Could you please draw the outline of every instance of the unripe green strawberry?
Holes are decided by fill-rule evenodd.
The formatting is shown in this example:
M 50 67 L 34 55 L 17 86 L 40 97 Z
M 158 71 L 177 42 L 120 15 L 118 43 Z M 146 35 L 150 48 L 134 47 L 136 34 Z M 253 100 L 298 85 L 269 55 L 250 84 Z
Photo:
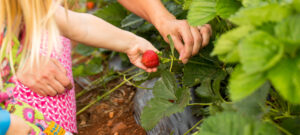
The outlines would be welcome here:
M 159 64 L 159 59 L 157 54 L 152 50 L 148 50 L 143 54 L 142 58 L 142 62 L 146 67 L 150 68 L 157 67 Z

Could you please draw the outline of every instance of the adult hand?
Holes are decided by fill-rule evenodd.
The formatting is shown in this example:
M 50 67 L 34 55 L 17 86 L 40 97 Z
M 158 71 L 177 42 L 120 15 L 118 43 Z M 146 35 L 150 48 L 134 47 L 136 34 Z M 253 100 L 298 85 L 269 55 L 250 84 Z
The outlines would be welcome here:
M 7 132 L 6 135 L 27 135 L 29 134 L 31 130 L 30 126 L 26 124 L 25 120 L 24 120 L 21 118 L 15 115 L 11 114 L 10 117 L 11 122 Z
M 174 42 L 174 45 L 176 49 L 179 53 L 180 55 L 179 59 L 185 64 L 187 63 L 189 58 L 192 56 L 196 55 L 199 51 L 199 50 L 207 45 L 208 45 L 210 37 L 212 34 L 212 30 L 210 25 L 206 24 L 202 26 L 198 26 L 196 27 L 190 26 L 186 20 L 178 20 L 174 17 L 172 18 L 166 18 L 159 20 L 159 23 L 154 23 L 155 26 L 158 30 L 164 39 L 165 41 L 169 43 L 169 41 L 167 37 L 169 35 L 171 36 Z
M 140 37 L 136 37 L 136 38 L 131 46 L 125 52 L 129 58 L 131 63 L 140 68 L 148 72 L 156 72 L 157 70 L 157 68 L 156 67 L 152 68 L 148 68 L 141 62 L 143 53 L 147 51 L 148 50 L 152 50 L 156 52 L 158 52 L 158 50 L 148 41 Z
M 67 72 L 63 66 L 55 59 L 50 58 L 50 59 L 46 64 L 46 57 L 42 56 L 39 65 L 35 66 L 31 69 L 31 67 L 26 65 L 30 65 L 31 64 L 26 62 L 25 67 L 24 67 L 18 71 L 17 76 L 18 80 L 23 84 L 31 89 L 31 90 L 39 95 L 44 96 L 55 96 L 55 95 L 63 93 L 66 89 L 72 89 L 73 86 L 72 86 L 71 82 L 67 76 Z

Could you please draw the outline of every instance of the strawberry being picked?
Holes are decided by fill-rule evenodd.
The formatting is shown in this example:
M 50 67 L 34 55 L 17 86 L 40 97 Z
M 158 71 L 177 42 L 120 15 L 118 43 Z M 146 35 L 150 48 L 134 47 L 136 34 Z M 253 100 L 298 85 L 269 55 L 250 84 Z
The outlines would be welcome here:
M 159 59 L 157 54 L 152 50 L 148 50 L 143 54 L 142 58 L 142 62 L 146 67 L 151 68 L 157 67 L 159 64 Z
M 88 2 L 86 2 L 86 6 L 88 10 L 90 10 L 94 8 L 95 4 L 94 2 L 90 1 Z

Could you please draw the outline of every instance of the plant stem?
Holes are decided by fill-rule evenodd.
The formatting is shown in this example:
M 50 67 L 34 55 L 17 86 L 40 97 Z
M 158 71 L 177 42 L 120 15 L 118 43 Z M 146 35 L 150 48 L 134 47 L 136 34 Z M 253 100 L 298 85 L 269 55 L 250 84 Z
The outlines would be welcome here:
M 92 86 L 102 83 L 104 80 L 104 78 L 106 78 L 115 75 L 113 74 L 111 75 L 107 75 L 109 76 L 103 77 L 101 77 L 93 81 L 87 86 L 77 94 L 76 95 L 76 99 L 83 95 L 92 89 L 94 89 L 103 85 L 103 84 L 99 86 L 93 87 Z M 135 69 L 136 69 L 136 67 L 132 67 L 128 69 L 123 72 L 122 72 L 117 76 L 114 77 L 110 80 L 113 80 L 117 78 L 122 75 L 124 75 L 129 72 Z
M 172 72 L 173 63 L 174 59 L 172 55 L 171 57 L 170 55 L 171 59 L 170 72 Z
M 201 106 L 212 105 L 212 103 L 190 103 L 192 104 L 188 104 L 188 106 L 199 105 Z
M 153 88 L 140 87 L 142 86 L 140 86 L 135 84 L 126 78 L 125 74 L 123 79 L 127 82 L 134 86 L 135 87 L 142 89 L 149 89 L 149 90 Z
M 86 106 L 76 113 L 76 115 L 78 115 L 85 111 L 86 110 L 97 102 L 101 100 L 101 99 L 105 97 L 119 88 L 127 82 L 126 80 L 122 81 L 121 83 L 110 90 L 106 92 L 102 95 L 101 96 L 97 96 L 97 98 L 91 102 Z M 145 72 L 140 72 L 134 75 L 127 79 L 129 80 L 133 79 L 135 77 L 140 75 L 144 73 Z
M 202 118 L 200 121 L 199 121 L 191 128 L 186 132 L 183 134 L 186 135 L 199 125 L 203 120 Z

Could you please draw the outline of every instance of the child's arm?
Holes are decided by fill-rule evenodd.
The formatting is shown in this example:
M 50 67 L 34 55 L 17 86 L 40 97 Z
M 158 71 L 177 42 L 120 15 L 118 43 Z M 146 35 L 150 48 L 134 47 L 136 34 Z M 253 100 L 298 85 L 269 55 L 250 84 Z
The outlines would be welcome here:
M 157 51 L 152 45 L 151 43 L 146 40 L 127 31 L 118 28 L 110 24 L 99 18 L 89 14 L 83 13 L 79 13 L 68 11 L 67 16 L 64 8 L 60 7 L 56 13 L 56 20 L 59 28 L 62 34 L 67 37 L 73 40 L 89 45 L 96 47 L 109 49 L 110 50 L 126 53 L 132 63 L 138 67 L 150 72 L 156 71 L 156 68 L 146 68 L 141 62 L 141 55 L 147 50 L 152 50 Z

